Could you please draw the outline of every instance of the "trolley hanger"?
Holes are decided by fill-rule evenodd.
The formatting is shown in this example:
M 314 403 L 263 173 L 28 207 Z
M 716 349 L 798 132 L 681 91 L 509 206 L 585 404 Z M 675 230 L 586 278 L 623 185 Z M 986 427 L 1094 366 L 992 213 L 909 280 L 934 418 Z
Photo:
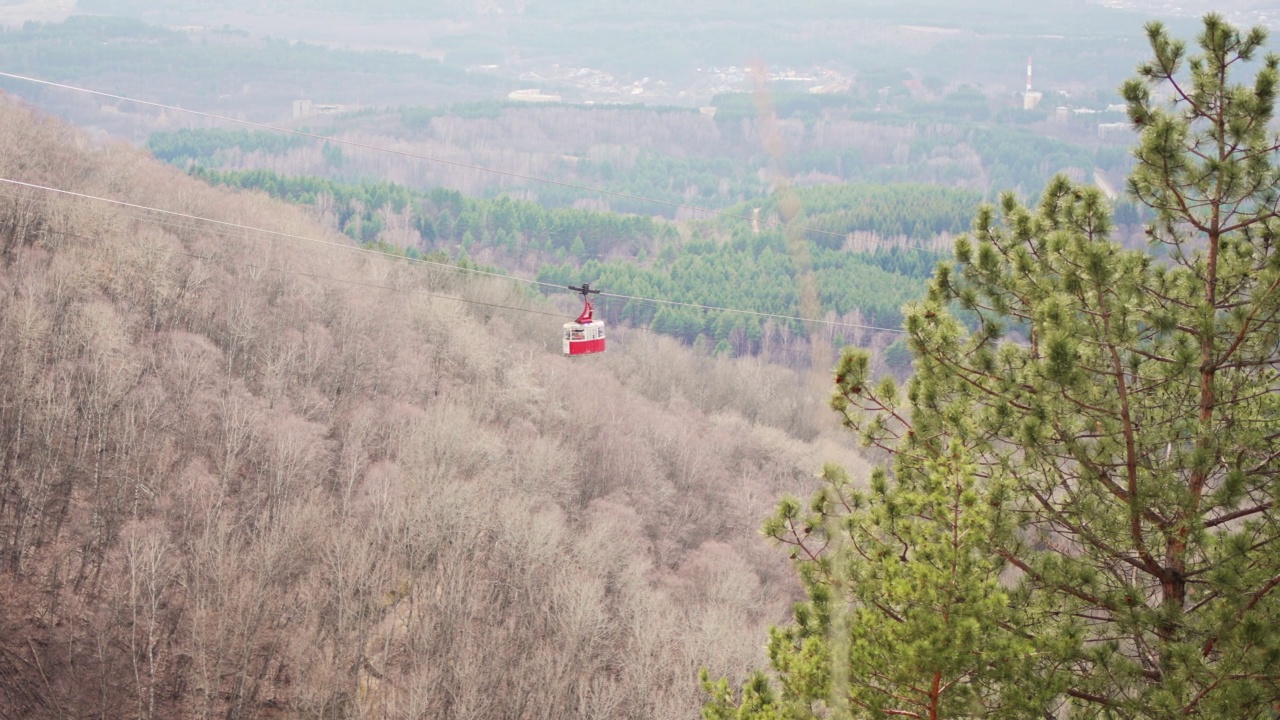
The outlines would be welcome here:
M 584 308 L 582 312 L 575 322 L 579 324 L 589 324 L 593 322 L 594 307 L 589 298 L 590 294 L 600 294 L 601 290 L 591 289 L 589 283 L 584 282 L 581 287 L 569 286 L 568 289 L 580 293 L 584 301 Z

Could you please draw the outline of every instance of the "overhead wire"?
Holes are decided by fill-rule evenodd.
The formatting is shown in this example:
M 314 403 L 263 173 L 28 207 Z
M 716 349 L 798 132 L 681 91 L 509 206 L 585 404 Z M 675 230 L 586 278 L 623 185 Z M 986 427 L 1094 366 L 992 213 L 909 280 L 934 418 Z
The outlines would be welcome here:
M 296 275 L 309 278 L 336 282 L 374 289 L 379 289 L 395 292 L 407 292 L 435 298 L 482 306 L 495 309 L 502 309 L 531 314 L 561 318 L 564 314 L 486 302 L 432 292 L 418 288 L 402 288 L 308 272 L 281 266 L 264 265 L 253 263 L 230 261 L 235 266 Z M 95 238 L 67 231 L 45 228 L 41 231 L 93 242 Z M 177 251 L 175 254 L 195 259 L 210 261 L 219 260 L 214 256 Z M 159 222 L 154 218 L 139 218 L 133 218 L 145 222 Z
M 395 255 L 374 249 L 257 227 L 184 213 L 108 198 L 1 177 L 0 182 L 23 187 L 89 200 L 112 204 L 134 210 L 157 213 L 178 219 L 202 222 L 228 228 L 254 232 L 285 239 L 306 241 L 347 251 L 371 255 L 378 255 L 417 264 L 429 265 L 456 272 L 461 271 L 479 275 L 503 278 L 556 289 L 564 289 L 558 285 L 506 275 L 477 268 L 461 268 L 455 265 L 432 261 L 427 259 Z
M 565 286 L 488 271 L 477 268 L 463 268 L 455 265 L 388 253 L 380 250 L 352 245 L 185 213 L 109 198 L 0 177 L 0 183 L 56 194 L 115 205 L 132 210 L 153 213 L 180 220 L 208 223 L 222 230 L 233 229 L 262 234 L 274 238 L 311 242 L 330 247 L 398 261 L 435 267 L 454 272 L 462 272 L 517 282 L 560 291 L 568 291 Z M 887 332 L 901 334 L 905 332 L 901 329 L 724 307 L 613 293 L 601 293 L 601 296 L 624 300 L 685 307 L 709 311 L 730 313 L 833 327 Z M 182 224 L 181 229 L 194 230 L 199 228 Z M 154 222 L 154 218 L 137 218 Z
M 403 150 L 253 121 L 100 91 L 7 72 L 0 71 L 0 77 L 4 77 L 70 91 L 83 93 L 165 110 L 189 114 L 220 121 L 234 123 L 267 131 L 281 133 L 368 150 L 483 172 L 635 201 L 644 202 L 752 223 L 762 224 L 781 230 L 790 230 L 846 238 L 848 233 L 826 230 L 765 218 L 755 218 L 730 212 L 610 190 L 446 159 Z M 945 252 L 933 248 L 880 239 L 866 239 L 872 244 L 918 251 L 943 256 Z

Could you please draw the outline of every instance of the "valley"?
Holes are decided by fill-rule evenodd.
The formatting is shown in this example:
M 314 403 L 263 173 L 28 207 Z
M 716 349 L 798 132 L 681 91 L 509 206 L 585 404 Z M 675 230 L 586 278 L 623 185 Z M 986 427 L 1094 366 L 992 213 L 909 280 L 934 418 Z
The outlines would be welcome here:
M 762 4 L 537 0 L 471 2 L 11 0 L 0 5 L 0 718 L 668 719 L 1269 717 L 1280 702 L 1276 527 L 1280 288 L 1274 87 L 1280 75 L 1266 32 L 1164 6 L 1057 0 L 1035 8 L 1006 0 Z M 583 356 L 564 355 L 587 285 L 606 334 Z M 1257 3 L 1232 3 L 1230 17 L 1264 17 Z

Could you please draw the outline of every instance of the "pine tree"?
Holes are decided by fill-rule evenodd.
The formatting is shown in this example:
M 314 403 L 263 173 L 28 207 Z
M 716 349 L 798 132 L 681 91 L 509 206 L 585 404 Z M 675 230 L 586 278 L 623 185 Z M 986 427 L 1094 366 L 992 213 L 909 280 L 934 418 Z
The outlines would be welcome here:
M 1153 56 L 1122 89 L 1141 137 L 1129 191 L 1154 212 L 1148 250 L 1128 250 L 1111 239 L 1110 208 L 1097 190 L 1054 178 L 1034 209 L 1005 194 L 998 210 L 981 209 L 972 234 L 956 241 L 955 262 L 938 266 L 923 302 L 907 306 L 905 323 L 916 372 L 905 390 L 873 378 L 866 353 L 848 352 L 837 366 L 833 406 L 865 443 L 887 453 L 892 471 L 871 484 L 879 505 L 929 490 L 945 457 L 966 457 L 977 505 L 989 508 L 992 531 L 971 549 L 979 557 L 998 558 L 1010 567 L 999 587 L 1009 589 L 1004 610 L 966 607 L 994 648 L 1035 647 L 1021 666 L 1033 679 L 998 674 L 1004 651 L 981 655 L 969 678 L 990 677 L 979 704 L 945 710 L 936 717 L 969 717 L 1001 712 L 1030 688 L 1053 694 L 1040 709 L 1058 715 L 1113 718 L 1268 717 L 1280 706 L 1280 539 L 1275 503 L 1280 493 L 1280 221 L 1276 138 L 1270 131 L 1279 59 L 1265 56 L 1250 87 L 1231 82 L 1231 69 L 1258 56 L 1266 36 L 1260 28 L 1244 34 L 1209 14 L 1193 57 L 1157 23 L 1147 27 Z M 781 692 L 757 678 L 743 697 L 781 717 L 811 717 L 814 701 L 872 718 L 888 710 L 860 707 L 857 686 L 896 670 L 901 633 L 920 633 L 905 616 L 897 635 L 883 634 L 879 658 L 851 650 L 822 664 L 820 649 L 806 650 L 806 623 L 828 645 L 865 636 L 893 616 L 867 602 L 868 578 L 904 571 L 920 558 L 908 545 L 896 559 L 829 544 L 814 564 L 852 563 L 845 576 L 857 586 L 826 604 L 827 626 L 807 619 L 818 613 L 798 607 L 797 627 L 783 631 L 795 652 L 772 656 Z M 856 535 L 865 510 L 836 506 L 830 519 L 820 492 L 821 526 Z M 707 685 L 715 691 L 706 716 L 722 718 L 734 699 L 726 686 Z M 902 590 L 922 603 L 937 597 L 933 584 L 904 582 Z M 909 697 L 918 681 L 903 675 L 894 694 Z M 835 689 L 823 674 L 851 678 L 848 687 Z M 843 492 L 831 476 L 823 494 Z
M 919 466 L 920 473 L 893 481 L 881 470 L 872 475 L 869 491 L 860 491 L 843 470 L 829 465 L 824 472 L 825 485 L 806 512 L 797 500 L 785 500 L 765 528 L 766 534 L 791 548 L 808 600 L 795 606 L 795 625 L 773 629 L 768 646 L 770 659 L 781 678 L 779 692 L 773 693 L 764 677 L 756 677 L 736 699 L 725 681 L 704 684 L 714 697 L 704 714 L 709 718 L 805 718 L 827 714 L 839 717 L 1036 717 L 1048 709 L 1062 688 L 1035 682 L 1035 659 L 1045 648 L 1033 641 L 1035 615 L 999 580 L 1007 565 L 1002 558 L 985 553 L 993 536 L 1004 536 L 1011 528 L 999 493 L 983 492 L 961 445 L 954 441 L 946 451 Z M 1010 685 L 1024 689 L 1020 694 L 1003 692 Z

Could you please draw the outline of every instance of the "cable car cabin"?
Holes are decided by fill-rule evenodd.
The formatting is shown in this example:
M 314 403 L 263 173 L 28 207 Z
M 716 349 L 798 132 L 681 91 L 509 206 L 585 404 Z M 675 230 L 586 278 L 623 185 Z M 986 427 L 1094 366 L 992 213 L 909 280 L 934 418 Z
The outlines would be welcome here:
M 604 325 L 603 320 L 595 320 L 593 314 L 593 306 L 588 298 L 590 293 L 599 293 L 599 290 L 591 290 L 589 284 L 584 283 L 582 287 L 572 287 L 568 288 L 581 293 L 584 299 L 584 309 L 575 321 L 564 324 L 563 345 L 563 353 L 566 357 L 604 352 L 606 348 Z
M 564 323 L 563 348 L 563 355 L 570 356 L 604 352 L 606 348 L 604 321 L 592 321 L 586 323 L 574 322 Z

